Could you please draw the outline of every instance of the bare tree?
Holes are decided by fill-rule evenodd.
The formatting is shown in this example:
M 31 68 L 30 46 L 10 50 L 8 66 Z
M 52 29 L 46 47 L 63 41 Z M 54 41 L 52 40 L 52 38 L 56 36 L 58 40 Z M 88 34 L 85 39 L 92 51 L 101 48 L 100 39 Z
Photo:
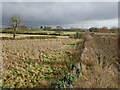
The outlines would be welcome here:
M 10 19 L 10 23 L 11 27 L 13 30 L 13 39 L 15 39 L 15 36 L 17 28 L 19 27 L 22 21 L 21 17 L 19 16 L 12 16 Z
M 61 34 L 63 29 L 62 26 L 56 26 L 56 32 L 60 34 L 59 35 Z

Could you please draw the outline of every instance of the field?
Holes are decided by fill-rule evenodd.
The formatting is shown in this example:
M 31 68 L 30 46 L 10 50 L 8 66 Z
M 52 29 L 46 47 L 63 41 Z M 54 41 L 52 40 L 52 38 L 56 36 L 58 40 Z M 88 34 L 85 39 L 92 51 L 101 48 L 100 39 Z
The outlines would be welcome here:
M 43 39 L 25 40 L 6 40 L 2 41 L 3 45 L 3 67 L 4 71 L 3 76 L 3 82 L 4 86 L 9 87 L 15 88 L 16 87 L 20 88 L 21 87 L 42 87 L 47 86 L 48 88 L 50 84 L 53 80 L 53 82 L 58 79 L 63 75 L 69 72 L 69 67 L 71 62 L 72 63 L 69 58 L 67 53 L 71 53 L 73 52 L 73 48 L 76 43 L 82 41 L 78 39 L 72 39 L 66 38 L 68 39 Z
M 32 38 L 31 39 L 37 38 L 39 39 L 42 38 L 40 39 L 51 38 L 69 38 L 69 36 L 59 36 L 45 35 L 34 35 L 20 34 L 16 34 L 16 39 L 25 39 L 30 38 L 28 39 Z M 13 38 L 13 34 L 6 34 L 8 33 L 5 34 L 1 33 L 0 36 L 0 38 L 5 39 L 3 38 L 8 39 L 12 39 Z
M 73 2 L 73 0 L 67 1 L 69 0 L 55 1 L 36 2 L 33 0 L 31 2 L 27 2 L 27 0 L 17 0 L 17 2 L 7 0 L 2 3 L 1 2 L 2 12 L 0 32 L 0 75 L 0 90 L 23 89 L 49 89 L 53 90 L 59 89 L 57 90 L 66 89 L 64 90 L 79 89 L 86 90 L 87 88 L 91 90 L 97 89 L 101 89 L 112 90 L 110 89 L 120 90 L 120 37 L 119 32 L 120 34 L 120 28 L 118 20 L 117 20 L 120 13 L 119 4 L 116 2 L 112 3 L 108 2 L 94 2 L 86 0 L 88 2 Z
M 30 32 L 33 33 L 38 32 L 36 33 L 42 32 L 50 34 L 53 33 L 57 33 L 54 31 L 39 31 L 38 30 Z M 69 32 L 71 31 L 62 31 L 63 36 L 65 34 L 75 34 L 77 32 L 73 31 Z
M 45 30 L 39 30 L 41 29 L 37 30 L 33 29 L 34 30 L 17 30 L 16 33 L 25 34 L 25 33 L 30 34 L 34 34 L 47 35 L 52 35 L 50 34 L 55 35 L 53 34 L 57 35 L 59 33 L 56 31 L 51 31 L 47 30 L 43 31 Z M 76 31 L 61 31 L 61 36 L 66 36 L 71 35 L 76 33 Z M 1 28 L 0 32 L 7 33 L 12 33 L 12 30 L 10 29 L 4 29 L 2 30 Z
M 118 88 L 118 75 L 117 77 L 118 72 L 117 69 L 119 68 L 118 49 L 118 41 L 117 34 L 113 33 L 87 33 L 89 32 L 80 33 L 76 38 L 76 34 L 73 34 L 73 32 L 66 32 L 63 34 L 69 34 L 73 35 L 73 37 L 69 36 L 47 35 L 34 35 L 20 34 L 16 34 L 16 38 L 15 40 L 9 39 L 12 38 L 12 34 L 1 34 L 5 39 L 1 40 L 3 46 L 2 51 L 3 60 L 2 64 L 3 70 L 3 78 L 2 76 L 3 83 L 3 87 L 6 88 L 39 88 L 49 88 L 53 87 L 58 88 L 108 88 Z M 46 32 L 48 33 L 52 32 L 53 34 L 53 31 L 49 31 L 51 32 Z

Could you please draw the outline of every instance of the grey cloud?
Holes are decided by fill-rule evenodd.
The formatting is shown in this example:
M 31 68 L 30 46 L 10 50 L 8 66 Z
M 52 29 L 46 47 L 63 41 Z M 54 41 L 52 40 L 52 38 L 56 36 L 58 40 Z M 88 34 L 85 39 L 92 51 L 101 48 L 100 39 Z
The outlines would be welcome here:
M 66 25 L 80 23 L 84 23 L 90 21 L 99 20 L 97 21 L 102 20 L 113 19 L 118 17 L 118 13 L 117 11 L 118 7 L 117 6 L 118 4 L 114 2 L 65 2 L 30 2 L 15 2 L 17 3 L 11 2 L 2 3 L 2 14 L 3 22 L 4 24 L 7 23 L 11 15 L 17 14 L 23 17 L 24 23 L 25 24 L 28 26 L 33 26 L 48 25 Z

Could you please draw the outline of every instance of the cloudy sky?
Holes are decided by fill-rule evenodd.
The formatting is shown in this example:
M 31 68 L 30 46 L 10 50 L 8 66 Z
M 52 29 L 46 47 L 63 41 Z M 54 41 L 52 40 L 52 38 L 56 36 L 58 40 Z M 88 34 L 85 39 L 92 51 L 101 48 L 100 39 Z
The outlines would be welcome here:
M 105 26 L 110 27 L 114 26 L 118 26 L 118 3 L 116 2 L 2 2 L 2 24 L 3 28 L 6 27 L 8 27 L 10 16 L 15 15 L 20 15 L 23 19 L 23 24 L 24 24 L 28 27 L 33 27 L 38 28 L 42 25 L 52 26 L 54 27 L 58 25 L 60 25 L 66 28 L 72 27 L 87 28 L 94 26 L 100 27 Z

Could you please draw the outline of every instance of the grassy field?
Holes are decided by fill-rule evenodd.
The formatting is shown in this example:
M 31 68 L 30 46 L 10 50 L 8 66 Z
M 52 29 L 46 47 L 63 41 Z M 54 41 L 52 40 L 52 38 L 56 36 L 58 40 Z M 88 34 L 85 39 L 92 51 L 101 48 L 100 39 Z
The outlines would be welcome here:
M 37 29 L 38 30 L 34 29 L 32 30 L 17 30 L 16 33 L 20 34 L 18 33 L 25 34 L 31 34 L 38 35 L 36 34 L 43 35 L 58 35 L 59 37 L 59 33 L 56 31 L 43 30 Z M 76 34 L 76 31 L 61 31 L 60 34 L 60 36 L 68 36 Z M 114 36 L 118 34 L 116 33 L 105 33 L 95 32 L 95 34 L 100 35 L 113 35 Z M 11 33 L 12 33 L 12 29 L 0 29 L 0 32 Z M 85 33 L 83 32 L 78 32 L 81 33 Z M 92 33 L 94 32 L 89 32 Z
M 29 37 L 53 37 L 52 35 L 33 35 L 21 34 L 16 34 L 16 38 Z M 13 35 L 14 34 L 8 34 L 0 33 L 0 37 L 9 37 L 7 38 L 11 37 L 12 39 Z M 68 36 L 53 36 L 59 38 L 68 38 Z
M 49 34 L 47 35 L 52 34 L 57 34 L 59 33 L 55 31 L 51 31 L 45 30 L 46 31 L 42 30 L 36 30 L 32 29 L 34 30 L 18 30 L 15 32 L 20 33 L 30 33 L 43 34 Z M 64 35 L 62 36 L 67 35 L 69 34 L 69 35 L 77 33 L 74 31 L 61 31 L 61 35 Z M 7 33 L 11 33 L 12 31 L 12 29 L 4 29 L 2 30 L 1 28 L 0 32 L 2 32 L 2 31 Z
M 38 33 L 42 32 L 50 34 L 55 33 L 57 32 L 55 31 L 49 31 L 45 30 L 47 31 L 44 31 L 40 30 L 42 31 L 37 30 L 35 31 L 31 31 L 31 33 Z M 61 31 L 63 35 L 66 34 L 75 34 L 77 32 L 73 31 L 69 32 L 71 31 Z

